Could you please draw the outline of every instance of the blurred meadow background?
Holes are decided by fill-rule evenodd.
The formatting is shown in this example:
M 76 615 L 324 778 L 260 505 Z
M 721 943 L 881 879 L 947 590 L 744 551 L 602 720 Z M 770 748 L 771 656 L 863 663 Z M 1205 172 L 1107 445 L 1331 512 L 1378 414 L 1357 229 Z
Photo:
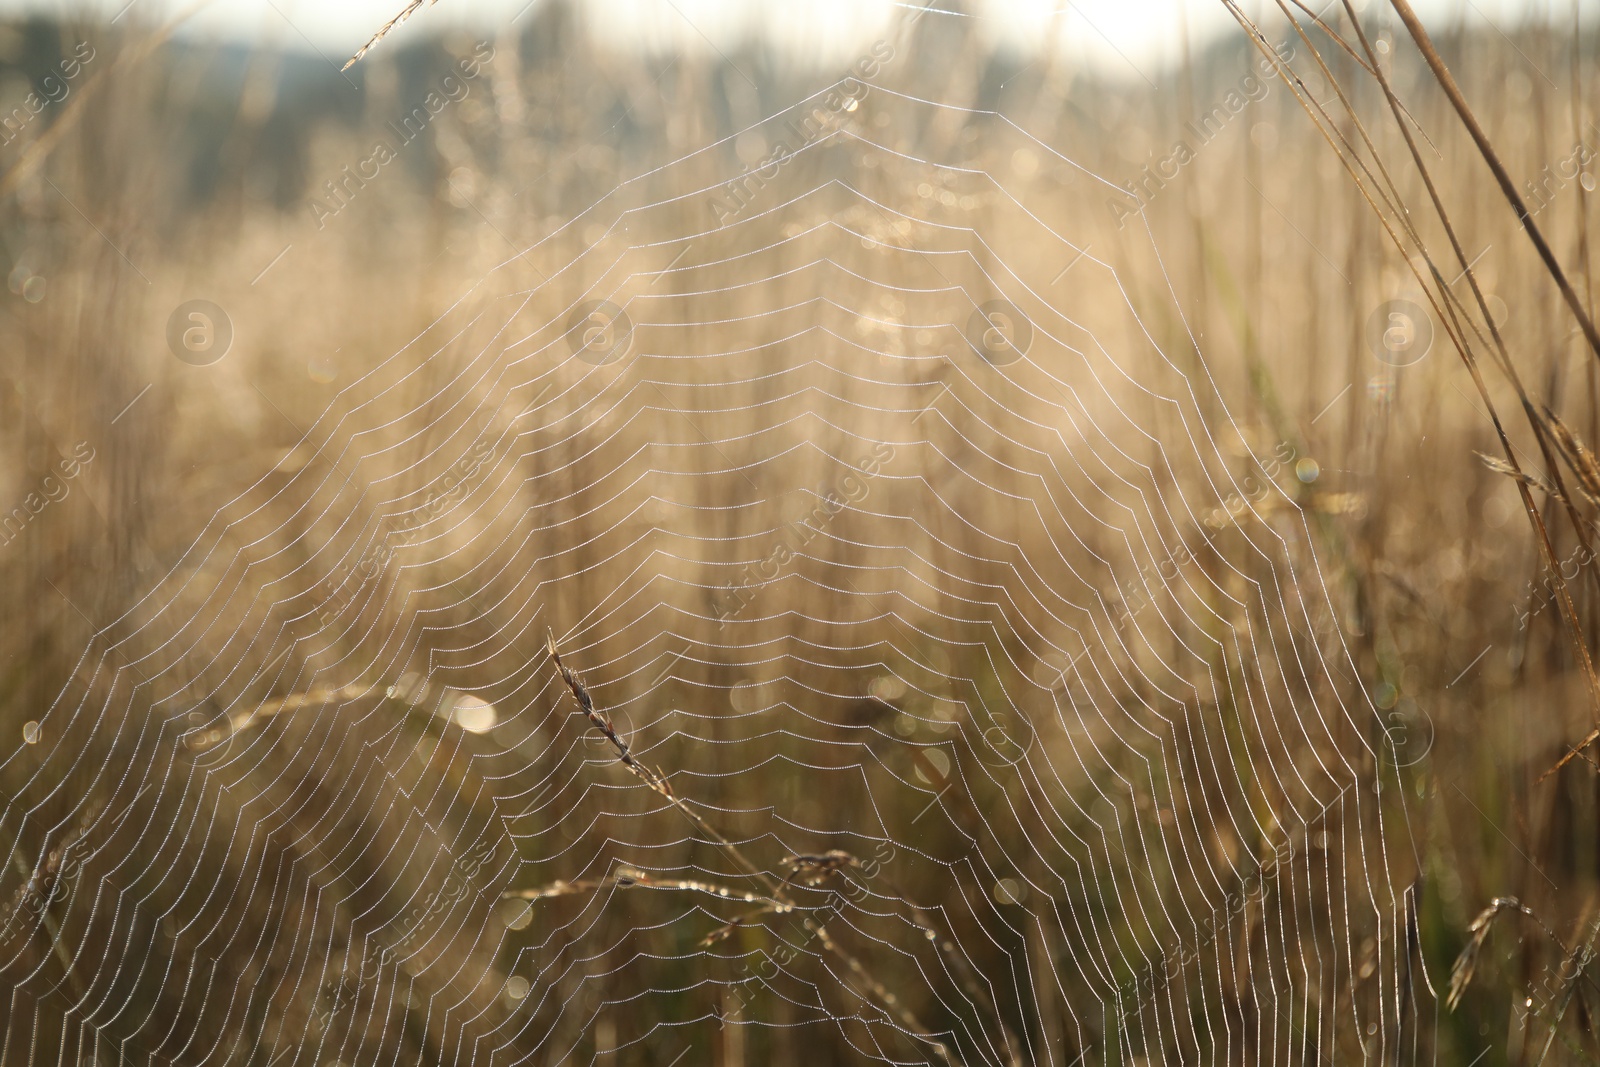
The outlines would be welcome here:
M 1577 319 L 1410 34 L 1386 4 L 1246 9 L 1265 49 L 1233 21 L 1161 60 L 1020 50 L 974 6 L 896 7 L 846 47 L 704 35 L 706 48 L 617 41 L 629 7 L 542 2 L 471 28 L 444 19 L 445 0 L 349 67 L 321 41 L 250 46 L 149 19 L 32 12 L 0 24 L 0 309 L 0 906 L 0 1063 L 1317 1063 L 1582 1064 L 1600 1060 L 1600 751 L 1562 761 L 1600 721 L 1589 661 L 1597 656 L 1600 364 Z M 1600 79 L 1593 11 L 1554 4 L 1519 22 L 1423 11 L 1440 53 L 1591 320 Z

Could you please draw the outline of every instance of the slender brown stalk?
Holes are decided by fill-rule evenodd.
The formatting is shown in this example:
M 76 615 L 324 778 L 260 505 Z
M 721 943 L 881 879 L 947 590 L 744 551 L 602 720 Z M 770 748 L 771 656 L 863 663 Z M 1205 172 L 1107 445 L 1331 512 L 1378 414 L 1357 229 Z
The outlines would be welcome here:
M 749 874 L 763 883 L 774 898 L 783 901 L 782 886 L 766 872 L 754 864 L 729 840 L 712 827 L 675 793 L 664 775 L 640 762 L 633 754 L 627 741 L 618 735 L 610 718 L 598 709 L 586 687 L 573 671 L 561 661 L 553 635 L 547 636 L 547 654 L 583 712 L 593 726 L 602 733 L 617 754 L 618 761 L 683 815 L 694 828 L 715 844 Z
M 437 3 L 437 0 L 408 0 L 406 6 L 395 16 L 387 22 L 363 45 L 351 57 L 340 69 L 346 70 L 360 60 L 373 47 L 407 20 L 426 3 Z
M 1376 65 L 1371 65 L 1356 52 L 1354 48 L 1316 13 L 1301 0 L 1288 0 L 1297 8 L 1304 12 L 1310 19 L 1313 24 L 1332 40 L 1359 66 L 1369 75 L 1379 76 Z M 1401 110 L 1411 125 L 1435 151 L 1435 155 L 1439 154 L 1436 146 L 1418 121 L 1411 115 L 1410 111 L 1401 104 Z M 1304 34 L 1296 23 L 1297 30 L 1304 40 Z
M 1555 483 L 1554 496 L 1564 505 L 1577 537 L 1591 556 L 1593 550 L 1588 528 L 1572 503 L 1548 438 L 1550 431 L 1527 393 L 1479 284 L 1426 163 L 1402 117 L 1399 101 L 1361 25 L 1351 0 L 1343 0 L 1357 37 L 1372 63 L 1372 67 L 1455 256 L 1470 287 L 1493 342 L 1493 351 L 1497 354 L 1503 371 L 1513 384 L 1536 439 L 1549 474 Z M 1542 515 L 1537 512 L 1514 452 L 1502 431 L 1502 443 L 1508 462 L 1518 481 L 1519 491 L 1540 542 L 1558 592 L 1564 616 L 1570 628 L 1573 646 L 1590 686 L 1592 716 L 1600 723 L 1600 678 L 1596 674 L 1582 626 Z M 1448 304 L 1455 297 L 1429 257 L 1436 284 Z M 1469 361 L 1469 369 L 1477 375 L 1476 361 Z
M 618 735 L 609 716 L 599 709 L 581 679 L 561 660 L 553 634 L 547 634 L 547 654 L 590 723 L 606 738 L 625 767 L 686 817 L 692 825 L 768 888 L 772 901 L 787 910 L 794 906 L 785 893 L 787 878 L 782 884 L 749 861 L 737 847 L 690 808 L 671 788 L 664 775 L 640 762 L 633 754 L 628 742 Z M 912 1037 L 932 1047 L 944 1062 L 953 1066 L 958 1062 L 946 1044 L 933 1036 L 929 1028 L 865 967 L 863 963 L 834 939 L 824 924 L 807 917 L 802 924 L 867 987 L 869 994 L 863 997 L 892 1013 Z
M 1516 477 L 1519 495 L 1537 537 L 1543 558 L 1554 573 L 1561 609 L 1589 689 L 1592 717 L 1600 722 L 1600 676 L 1596 673 L 1575 607 L 1559 571 L 1559 564 L 1549 532 L 1530 492 L 1513 447 L 1493 403 L 1462 323 L 1456 317 L 1458 303 L 1413 225 L 1373 141 L 1303 29 L 1280 0 L 1279 6 L 1295 25 L 1301 40 L 1308 46 L 1354 123 L 1390 191 L 1376 189 L 1411 242 L 1417 247 L 1440 294 L 1436 298 L 1414 263 L 1411 268 L 1446 326 L 1447 333 L 1472 378 L 1476 390 L 1486 406 L 1509 467 Z M 1222 1 L 1289 86 L 1308 114 L 1332 121 L 1301 79 L 1275 53 L 1257 25 L 1231 0 Z M 1342 134 L 1337 142 L 1318 122 L 1318 128 L 1333 147 L 1381 221 L 1392 242 L 1404 253 L 1405 244 L 1358 174 L 1363 171 L 1376 187 L 1379 181 Z M 1538 414 L 1516 374 L 1488 312 L 1486 301 L 1479 291 L 1477 299 L 1497 343 L 1496 353 L 1517 391 L 1549 466 L 1555 467 Z M 1390 87 L 1380 68 L 1377 75 L 1415 162 L 1427 179 L 1427 168 L 1408 131 Z M 1461 263 L 1471 272 L 1431 180 L 1427 186 Z M 1588 545 L 1587 530 L 1574 511 L 1570 513 L 1579 537 Z M 1379 69 L 1371 47 L 1357 24 L 1356 30 L 1372 62 L 1372 69 Z
M 526 889 L 505 891 L 501 895 L 503 899 L 534 900 L 584 894 L 607 888 L 641 888 L 702 893 L 724 899 L 750 903 L 764 903 L 762 913 L 790 911 L 793 906 L 752 893 L 735 889 L 715 883 L 684 879 L 662 879 L 632 867 L 621 866 L 614 873 L 598 879 L 558 880 L 548 885 Z
M 1390 0 L 1474 141 L 1545 265 L 1555 281 L 1596 356 L 1600 359 L 1600 334 L 1532 216 L 1450 72 L 1435 48 L 1429 35 L 1407 0 Z

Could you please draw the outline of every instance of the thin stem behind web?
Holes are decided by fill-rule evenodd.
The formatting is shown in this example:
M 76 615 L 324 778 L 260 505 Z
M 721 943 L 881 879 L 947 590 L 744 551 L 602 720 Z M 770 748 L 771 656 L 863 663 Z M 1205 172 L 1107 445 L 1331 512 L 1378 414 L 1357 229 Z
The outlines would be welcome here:
M 1596 356 L 1600 359 L 1600 334 L 1517 190 L 1513 181 L 1476 118 L 1455 80 L 1435 48 L 1429 35 L 1407 0 L 1391 0 L 1392 4 L 1472 138 L 1549 272 L 1554 279 Z
M 367 52 L 407 20 L 426 3 L 436 3 L 438 0 L 408 0 L 406 6 L 396 15 L 387 22 L 364 44 L 360 47 L 340 69 L 346 70 L 364 57 Z
M 781 903 L 789 903 L 778 882 L 748 859 L 736 845 L 717 831 L 676 794 L 665 776 L 641 762 L 634 756 L 628 743 L 617 734 L 609 716 L 600 711 L 581 680 L 561 659 L 552 634 L 547 636 L 547 654 L 590 723 L 603 734 L 617 754 L 618 761 L 683 815 L 694 828 L 715 844 L 746 872 L 766 886 L 770 895 Z
M 552 633 L 547 635 L 547 654 L 587 719 L 609 742 L 620 763 L 681 813 L 693 827 L 766 887 L 771 900 L 782 910 L 794 909 L 794 904 L 787 894 L 788 878 L 781 882 L 751 862 L 735 844 L 715 829 L 674 792 L 665 776 L 637 759 L 627 741 L 618 735 L 610 717 L 598 707 L 582 680 L 562 661 Z M 932 1035 L 928 1027 L 867 969 L 861 961 L 836 941 L 827 929 L 826 924 L 805 916 L 801 924 L 869 990 L 868 994 L 855 994 L 892 1014 L 909 1036 L 932 1047 L 946 1064 L 954 1065 L 959 1062 L 945 1042 Z M 552 893 L 536 891 L 535 895 L 565 895 L 564 891 Z

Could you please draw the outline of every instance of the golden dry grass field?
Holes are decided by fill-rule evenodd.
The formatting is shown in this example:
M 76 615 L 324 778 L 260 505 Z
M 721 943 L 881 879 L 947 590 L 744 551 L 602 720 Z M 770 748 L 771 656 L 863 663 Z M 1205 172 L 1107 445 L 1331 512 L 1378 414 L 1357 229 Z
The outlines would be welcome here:
M 481 38 L 453 31 L 384 40 L 346 71 L 316 55 L 206 44 L 156 25 L 39 18 L 0 31 L 0 589 L 0 1064 L 1056 1064 L 1562 1064 L 1600 1061 L 1600 791 L 1599 340 L 1593 330 L 1600 37 L 1569 9 L 1504 31 L 1471 17 L 1410 32 L 1405 3 L 1251 8 L 1234 35 L 1169 69 L 1122 76 L 995 48 L 971 7 L 909 5 L 844 64 L 800 63 L 772 48 L 644 53 L 618 47 L 584 7 L 550 3 Z

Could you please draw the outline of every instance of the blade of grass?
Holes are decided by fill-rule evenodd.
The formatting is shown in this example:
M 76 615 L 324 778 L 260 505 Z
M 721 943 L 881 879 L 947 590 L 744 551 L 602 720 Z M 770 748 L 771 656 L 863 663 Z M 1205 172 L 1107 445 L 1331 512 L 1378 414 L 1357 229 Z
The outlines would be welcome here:
M 1476 118 L 1455 80 L 1435 48 L 1429 35 L 1407 0 L 1390 0 L 1475 143 L 1546 267 L 1554 279 L 1596 356 L 1600 360 L 1600 334 L 1517 190 L 1510 176 Z

